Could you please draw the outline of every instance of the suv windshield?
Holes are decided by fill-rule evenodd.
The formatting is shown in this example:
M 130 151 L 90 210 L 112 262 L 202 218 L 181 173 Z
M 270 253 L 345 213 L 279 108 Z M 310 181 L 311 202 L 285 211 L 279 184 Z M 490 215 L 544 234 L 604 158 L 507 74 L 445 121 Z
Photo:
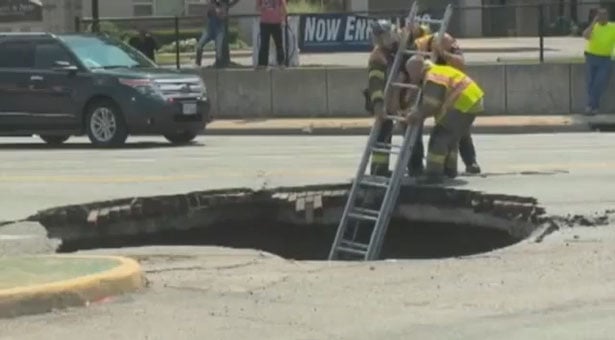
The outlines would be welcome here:
M 92 69 L 101 68 L 154 68 L 158 66 L 131 47 L 117 40 L 108 37 L 98 36 L 89 36 L 67 35 L 60 37 L 64 42 L 75 54 L 85 66 Z

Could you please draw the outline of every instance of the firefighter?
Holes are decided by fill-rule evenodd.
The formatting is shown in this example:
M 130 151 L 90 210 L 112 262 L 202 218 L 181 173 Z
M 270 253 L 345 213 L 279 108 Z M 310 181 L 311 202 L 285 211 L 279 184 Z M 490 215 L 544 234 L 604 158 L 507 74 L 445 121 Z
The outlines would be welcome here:
M 405 67 L 411 84 L 417 85 L 422 88 L 422 93 L 417 110 L 410 110 L 406 116 L 408 124 L 421 124 L 428 116 L 434 116 L 435 125 L 430 137 L 426 165 L 422 181 L 430 183 L 440 183 L 446 174 L 453 179 L 456 175 L 459 141 L 463 136 L 467 135 L 477 115 L 484 112 L 483 101 L 484 93 L 477 83 L 462 71 L 454 67 L 446 65 L 438 65 L 419 55 L 415 55 L 407 61 Z
M 384 98 L 384 90 L 388 71 L 393 62 L 399 43 L 399 33 L 393 24 L 387 20 L 377 20 L 371 24 L 371 32 L 374 47 L 370 54 L 368 64 L 368 89 L 364 91 L 366 103 L 366 109 L 377 119 L 381 119 L 381 128 L 377 137 L 377 143 L 383 143 L 390 144 L 392 139 L 392 134 L 394 125 L 393 121 L 383 119 L 388 112 L 398 112 L 400 107 L 390 101 Z M 371 161 L 370 172 L 373 175 L 384 176 L 390 176 L 389 163 L 389 153 L 377 152 L 373 152 Z
M 448 65 L 463 71 L 465 68 L 465 63 L 462 50 L 459 47 L 455 39 L 449 34 L 445 33 L 441 42 L 434 41 L 435 36 L 423 28 L 415 26 L 412 34 L 418 37 L 413 43 L 412 49 L 424 52 L 435 52 L 436 61 L 433 62 L 438 65 Z M 481 171 L 476 159 L 476 152 L 470 132 L 460 139 L 459 151 L 462 159 L 466 167 L 466 172 L 472 174 L 479 174 Z M 420 172 L 422 168 L 424 149 L 421 138 L 416 142 L 414 151 L 411 158 L 411 166 L 416 172 Z M 422 126 L 421 126 L 419 135 L 422 135 Z M 430 58 L 426 55 L 425 58 Z

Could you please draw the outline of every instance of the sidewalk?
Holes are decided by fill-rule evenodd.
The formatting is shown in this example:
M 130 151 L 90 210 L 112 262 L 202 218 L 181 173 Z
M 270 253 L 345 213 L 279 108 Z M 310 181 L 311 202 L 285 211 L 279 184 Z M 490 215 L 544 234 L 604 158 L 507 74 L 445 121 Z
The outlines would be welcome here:
M 207 128 L 204 134 L 211 135 L 368 135 L 374 119 L 366 116 L 366 118 L 344 118 L 278 119 L 222 120 L 214 120 Z M 588 118 L 581 115 L 562 115 L 560 116 L 484 116 L 477 118 L 472 129 L 473 133 L 484 134 L 510 134 L 533 133 L 576 132 L 592 132 L 592 122 L 600 117 Z M 433 119 L 428 119 L 425 126 L 424 133 L 429 133 L 433 125 Z
M 58 309 L 80 306 L 85 306 L 108 297 L 134 291 L 143 287 L 145 282 L 138 263 L 132 259 L 117 257 L 87 256 L 54 256 L 5 257 L 0 258 L 0 318 L 7 318 L 23 315 L 43 313 Z

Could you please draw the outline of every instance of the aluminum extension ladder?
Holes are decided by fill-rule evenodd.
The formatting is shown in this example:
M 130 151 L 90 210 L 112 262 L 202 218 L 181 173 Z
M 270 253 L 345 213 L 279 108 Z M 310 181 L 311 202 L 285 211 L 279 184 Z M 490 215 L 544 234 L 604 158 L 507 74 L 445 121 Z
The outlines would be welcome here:
M 373 125 L 358 169 L 350 190 L 349 195 L 329 256 L 329 260 L 348 259 L 376 260 L 380 253 L 391 216 L 396 205 L 402 179 L 417 138 L 422 138 L 418 135 L 418 125 L 406 126 L 402 146 L 376 142 L 382 124 L 381 120 L 376 119 Z M 425 54 L 426 53 L 408 49 L 410 31 L 403 29 L 402 38 L 393 63 L 388 73 L 384 92 L 385 104 L 390 92 L 391 86 L 417 89 L 419 91 L 415 98 L 414 106 L 418 105 L 421 92 L 416 86 L 394 82 L 398 75 L 404 55 Z M 365 174 L 370 156 L 373 151 L 390 153 L 398 155 L 391 177 L 375 176 Z M 441 40 L 445 33 L 452 14 L 452 7 L 450 3 L 446 8 L 443 19 L 425 19 L 417 17 L 418 5 L 414 1 L 406 21 L 412 28 L 415 23 L 424 23 L 440 25 L 435 39 Z M 362 207 L 357 203 L 358 193 L 361 189 L 365 190 L 364 200 L 373 195 L 373 190 L 378 190 L 381 198 L 381 190 L 385 191 L 378 210 Z M 357 240 L 360 227 L 368 227 L 369 241 Z M 386 115 L 385 119 L 395 122 L 403 122 L 405 118 L 393 115 Z

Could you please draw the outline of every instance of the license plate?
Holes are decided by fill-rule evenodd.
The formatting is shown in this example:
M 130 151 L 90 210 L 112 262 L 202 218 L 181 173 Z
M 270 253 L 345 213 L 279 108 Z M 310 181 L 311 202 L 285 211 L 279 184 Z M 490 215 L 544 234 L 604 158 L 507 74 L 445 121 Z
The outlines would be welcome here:
M 182 113 L 185 115 L 192 115 L 197 114 L 197 104 L 195 103 L 183 103 L 182 106 Z

